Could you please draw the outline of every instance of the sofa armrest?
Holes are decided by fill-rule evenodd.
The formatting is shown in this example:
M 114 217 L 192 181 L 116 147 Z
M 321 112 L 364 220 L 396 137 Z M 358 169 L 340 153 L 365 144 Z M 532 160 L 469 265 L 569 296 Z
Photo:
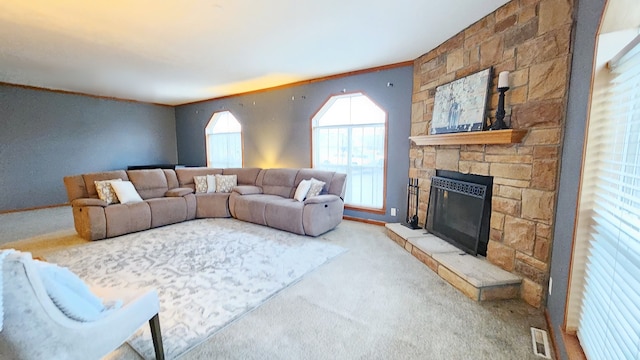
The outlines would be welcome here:
M 304 202 L 305 205 L 310 204 L 319 204 L 331 202 L 338 200 L 342 200 L 337 195 L 329 194 L 323 194 L 325 195 L 320 195 L 305 199 Z
M 73 207 L 94 206 L 98 206 L 105 207 L 109 205 L 104 201 L 100 199 L 96 198 L 79 198 L 72 201 L 71 204 Z
M 174 188 L 169 190 L 165 193 L 165 197 L 182 197 L 193 193 L 194 191 L 193 189 L 189 188 Z
M 233 188 L 233 192 L 235 192 L 241 195 L 243 195 L 262 194 L 262 188 L 258 186 L 248 185 L 240 185 L 242 186 L 237 186 Z

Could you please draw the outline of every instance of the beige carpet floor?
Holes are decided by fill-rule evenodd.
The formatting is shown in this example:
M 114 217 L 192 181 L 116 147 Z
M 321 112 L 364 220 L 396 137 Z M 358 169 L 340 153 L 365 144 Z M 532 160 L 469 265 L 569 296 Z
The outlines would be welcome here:
M 253 311 L 244 315 L 180 358 L 183 359 L 540 359 L 532 354 L 530 327 L 546 328 L 543 312 L 517 300 L 476 303 L 452 287 L 412 256 L 386 237 L 383 227 L 344 220 L 336 229 L 324 235 L 334 243 L 350 250 L 346 253 L 322 266 Z M 0 243 L 3 248 L 14 248 L 41 256 L 68 246 L 82 246 L 87 243 L 75 235 L 69 207 L 26 212 L 18 216 L 11 214 L 0 215 L 0 225 L 10 222 L 11 226 L 0 226 Z M 138 355 L 126 344 L 109 355 L 107 359 L 139 359 Z M 53 225 L 43 233 L 42 223 L 64 222 Z M 10 229 L 20 229 L 18 236 Z M 35 229 L 32 236 L 27 229 Z M 54 217 L 55 221 L 43 217 Z

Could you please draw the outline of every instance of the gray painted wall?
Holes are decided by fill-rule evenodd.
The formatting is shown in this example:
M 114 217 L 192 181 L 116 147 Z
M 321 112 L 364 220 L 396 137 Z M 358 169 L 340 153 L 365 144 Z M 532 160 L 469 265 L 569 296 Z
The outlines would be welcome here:
M 564 323 L 565 310 L 576 208 L 582 163 L 583 148 L 591 85 L 591 77 L 594 58 L 596 32 L 604 9 L 605 0 L 580 0 L 578 4 L 571 73 L 569 88 L 567 114 L 561 163 L 558 201 L 556 214 L 550 274 L 553 281 L 552 291 L 547 301 L 547 307 L 554 332 L 556 344 L 559 344 L 561 359 L 567 359 L 567 355 L 560 332 L 560 328 Z
M 0 211 L 21 209 L 66 203 L 68 201 L 63 183 L 63 176 L 87 172 L 126 168 L 129 164 L 176 163 L 177 157 L 174 108 L 156 105 L 113 100 L 5 85 L 0 84 Z
M 311 118 L 331 95 L 341 94 L 343 90 L 350 92 L 362 91 L 388 112 L 388 158 L 386 202 L 387 210 L 384 215 L 348 210 L 344 213 L 349 216 L 391 222 L 397 222 L 405 219 L 406 207 L 406 185 L 408 180 L 410 123 L 413 76 L 413 66 L 407 66 L 312 83 L 185 105 L 176 107 L 176 126 L 179 164 L 206 166 L 204 129 L 214 111 L 230 110 L 243 126 L 244 166 L 268 168 L 285 167 L 311 167 Z M 400 209 L 397 217 L 390 217 L 391 206 Z

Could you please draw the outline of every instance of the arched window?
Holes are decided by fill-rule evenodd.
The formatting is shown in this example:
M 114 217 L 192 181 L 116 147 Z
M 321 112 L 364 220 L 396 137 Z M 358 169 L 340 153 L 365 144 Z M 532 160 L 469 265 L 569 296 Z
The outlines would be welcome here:
M 347 186 L 345 204 L 351 206 L 379 210 L 383 210 L 385 205 L 384 200 L 385 178 L 384 174 L 386 154 L 386 125 L 387 113 L 362 93 L 354 93 L 333 96 L 326 102 L 312 119 L 313 137 L 313 168 L 343 172 L 347 174 Z
M 241 126 L 237 119 L 228 111 L 223 111 L 214 113 L 205 129 L 206 139 L 207 166 L 219 168 L 235 168 L 242 167 L 242 153 Z

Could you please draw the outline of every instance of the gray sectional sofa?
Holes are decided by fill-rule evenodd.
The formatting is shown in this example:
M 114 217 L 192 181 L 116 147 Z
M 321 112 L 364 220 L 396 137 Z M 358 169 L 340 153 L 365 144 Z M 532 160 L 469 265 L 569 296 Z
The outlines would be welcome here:
M 68 176 L 63 179 L 73 211 L 75 228 L 80 236 L 88 240 L 97 240 L 198 218 L 231 217 L 303 235 L 318 236 L 334 228 L 341 222 L 344 209 L 343 199 L 346 187 L 346 174 L 312 169 L 276 169 L 242 168 L 225 169 L 201 167 L 174 169 L 119 170 Z M 131 181 L 142 201 L 123 204 L 109 204 L 98 197 L 95 181 L 116 180 Z M 235 175 L 237 185 L 228 192 L 196 192 L 195 177 L 207 175 Z M 293 199 L 299 183 L 312 178 L 325 182 L 320 194 L 300 201 Z

